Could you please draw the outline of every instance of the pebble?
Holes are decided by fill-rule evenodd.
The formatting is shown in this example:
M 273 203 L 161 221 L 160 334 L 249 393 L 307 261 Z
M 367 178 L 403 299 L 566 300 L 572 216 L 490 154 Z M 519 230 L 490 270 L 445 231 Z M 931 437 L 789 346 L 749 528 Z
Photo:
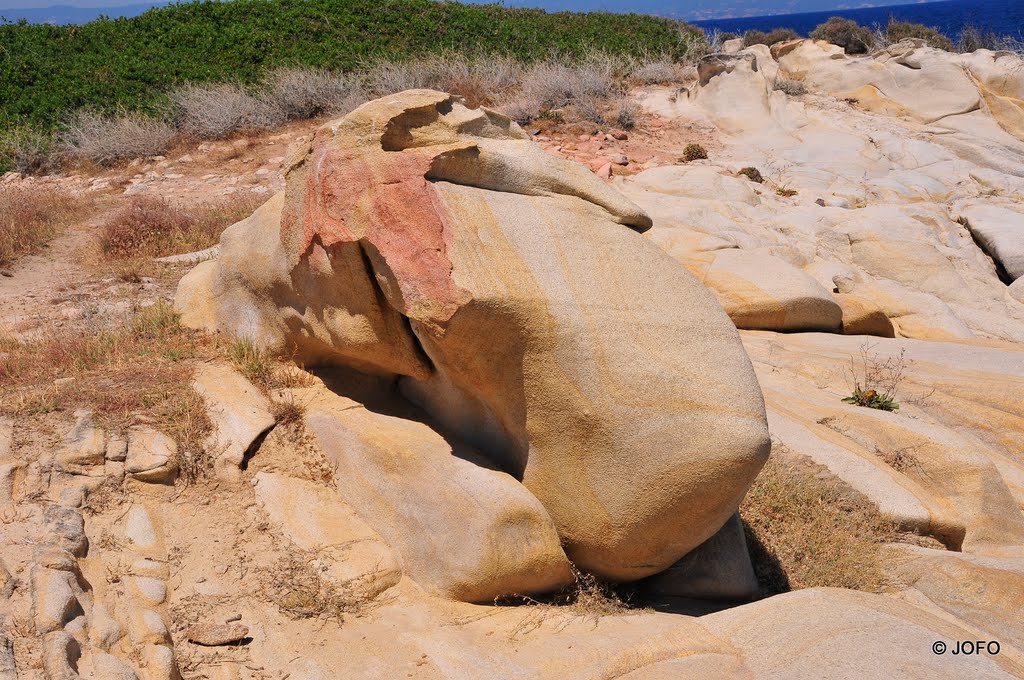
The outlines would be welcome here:
M 216 646 L 229 644 L 240 641 L 248 635 L 249 629 L 244 625 L 235 623 L 221 624 L 202 623 L 193 626 L 186 631 L 186 638 L 193 643 L 205 646 Z
M 235 613 L 229 616 L 225 619 L 225 623 L 230 623 L 240 621 L 242 617 L 241 614 Z

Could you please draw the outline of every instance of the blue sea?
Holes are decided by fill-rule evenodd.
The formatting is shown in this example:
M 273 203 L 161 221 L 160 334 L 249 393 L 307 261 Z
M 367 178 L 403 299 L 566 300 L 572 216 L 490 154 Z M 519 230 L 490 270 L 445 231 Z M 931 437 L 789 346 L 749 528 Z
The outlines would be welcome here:
M 804 36 L 832 16 L 840 16 L 855 20 L 861 25 L 872 26 L 876 24 L 884 27 L 891 17 L 899 20 L 922 24 L 935 28 L 952 39 L 957 39 L 965 26 L 973 26 L 984 33 L 992 32 L 999 36 L 1008 36 L 1019 39 L 1024 38 L 1024 0 L 948 0 L 941 2 L 933 2 L 858 9 L 839 9 L 831 11 L 743 18 L 709 20 L 692 22 L 701 27 L 739 34 L 752 29 L 767 31 L 779 27 L 792 29 Z

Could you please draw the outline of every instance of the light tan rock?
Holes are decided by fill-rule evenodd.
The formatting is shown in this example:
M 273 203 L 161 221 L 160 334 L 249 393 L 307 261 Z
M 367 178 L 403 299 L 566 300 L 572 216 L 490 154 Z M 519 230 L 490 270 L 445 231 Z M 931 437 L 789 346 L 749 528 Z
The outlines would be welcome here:
M 583 167 L 544 154 L 513 122 L 493 112 L 469 110 L 446 94 L 414 90 L 372 102 L 318 131 L 308 146 L 296 148 L 288 165 L 286 193 L 225 232 L 218 262 L 201 265 L 182 282 L 176 302 L 189 324 L 217 328 L 271 347 L 292 346 L 305 365 L 334 364 L 399 378 L 403 391 L 449 433 L 464 440 L 524 483 L 548 511 L 571 558 L 584 568 L 614 579 L 638 579 L 667 567 L 715 533 L 729 517 L 768 453 L 761 398 L 734 329 L 708 292 L 637 233 L 652 224 L 646 214 Z M 699 366 L 716 365 L 713 381 Z
M 65 550 L 78 557 L 84 556 L 88 548 L 88 539 L 85 533 L 84 519 L 80 511 L 76 509 L 53 504 L 44 510 L 44 522 L 47 543 Z
M 77 665 L 81 655 L 81 649 L 78 642 L 71 635 L 64 631 L 47 632 L 43 637 L 41 653 L 43 669 L 47 680 L 81 680 L 78 670 Z
M 404 570 L 421 586 L 436 593 L 463 601 L 492 602 L 495 598 L 515 593 L 537 593 L 556 589 L 571 582 L 570 568 L 550 519 L 538 500 L 508 474 L 489 468 L 491 464 L 469 449 L 455 449 L 433 430 L 420 423 L 374 413 L 343 397 L 333 397 L 323 406 L 312 407 L 306 418 L 307 427 L 336 470 L 335 477 L 341 498 L 401 554 Z
M 977 556 L 902 544 L 889 546 L 887 550 L 887 564 L 893 579 L 899 584 L 908 588 L 901 593 L 900 597 L 918 606 L 955 619 L 986 633 L 988 638 L 1019 649 L 1024 645 L 1024 628 L 1018 615 L 1024 605 L 1024 559 Z
M 35 628 L 41 635 L 62 629 L 65 625 L 83 612 L 78 596 L 80 592 L 74 572 L 35 566 L 32 570 L 31 576 L 32 590 L 32 614 Z
M 204 400 L 208 414 L 213 424 L 213 430 L 206 444 L 207 449 L 215 458 L 215 470 L 222 479 L 237 480 L 246 455 L 257 440 L 274 426 L 275 420 L 270 411 L 270 403 L 263 394 L 233 367 L 223 364 L 204 364 L 195 373 L 193 387 Z
M 142 660 L 142 665 L 139 670 L 140 680 L 180 680 L 181 676 L 178 668 L 173 649 L 168 646 L 160 644 L 146 644 L 141 647 L 140 655 Z
M 1011 280 L 1015 280 L 1024 276 L 1024 213 L 1006 206 L 996 205 L 987 202 L 970 204 L 962 210 L 966 225 L 974 237 L 983 247 L 985 251 L 999 263 Z
M 129 431 L 127 455 L 125 470 L 126 474 L 137 480 L 151 483 L 172 484 L 178 473 L 177 446 L 170 437 L 150 427 L 140 426 Z
M 358 584 L 361 593 L 370 599 L 398 583 L 402 574 L 401 565 L 391 549 L 384 543 L 379 534 L 372 529 L 333 490 L 318 484 L 277 474 L 259 473 L 256 477 L 256 494 L 271 520 L 298 548 L 323 555 L 322 561 L 327 565 L 326 578 L 340 585 Z
M 57 455 L 56 460 L 58 468 L 65 472 L 72 474 L 95 476 L 103 476 L 103 466 L 106 447 L 106 434 L 94 425 L 91 412 L 85 411 L 76 411 L 76 422 L 70 431 L 65 435 L 62 449 Z
M 24 467 L 21 463 L 16 462 L 14 463 L 4 463 L 0 464 L 0 507 L 5 506 L 14 502 L 17 496 L 17 490 L 19 479 L 23 477 Z
M 896 677 L 946 677 L 950 672 L 950 663 L 956 663 L 956 673 L 970 678 L 1012 678 L 1022 673 L 1020 655 L 1012 652 L 993 656 L 983 655 L 957 658 L 933 653 L 932 646 L 936 641 L 944 641 L 952 652 L 954 641 L 976 639 L 975 631 L 948 621 L 911 605 L 877 595 L 833 588 L 814 588 L 785 594 L 748 605 L 701 617 L 700 622 L 705 628 L 731 642 L 743 656 L 744 663 L 755 678 L 820 678 L 824 667 L 832 678 Z
M 12 451 L 13 445 L 13 420 L 6 416 L 0 416 L 0 462 L 6 462 Z
M 757 252 L 751 252 L 738 249 L 716 251 L 702 281 L 715 292 L 726 312 L 738 328 L 786 331 L 838 331 L 842 322 L 842 310 L 830 293 L 810 276 L 779 258 Z
M 842 309 L 842 332 L 847 335 L 870 335 L 890 338 L 895 337 L 895 331 L 892 323 L 882 310 L 870 300 L 854 294 L 836 294 L 834 298 Z
M 185 633 L 185 637 L 191 642 L 205 646 L 218 646 L 230 644 L 240 641 L 248 635 L 249 631 L 248 627 L 237 623 L 226 624 L 200 623 L 190 627 Z
M 100 652 L 90 654 L 83 658 L 80 664 L 87 678 L 103 678 L 107 680 L 138 680 L 138 676 L 129 664 L 115 656 L 108 653 Z

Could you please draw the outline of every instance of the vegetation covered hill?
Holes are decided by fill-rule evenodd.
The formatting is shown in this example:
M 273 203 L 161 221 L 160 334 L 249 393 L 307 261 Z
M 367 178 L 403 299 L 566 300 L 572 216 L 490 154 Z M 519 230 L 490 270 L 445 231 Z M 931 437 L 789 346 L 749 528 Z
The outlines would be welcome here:
M 682 57 L 698 30 L 676 21 L 632 14 L 547 12 L 490 5 L 468 5 L 430 0 L 235 0 L 231 2 L 204 1 L 153 9 L 136 18 L 103 19 L 80 26 L 0 24 L 0 129 L 27 124 L 48 129 L 75 109 L 156 111 L 168 88 L 186 81 L 201 82 L 235 80 L 250 84 L 270 67 L 302 65 L 344 70 L 375 59 L 403 59 L 443 49 L 472 53 L 504 53 L 529 62 L 553 55 L 576 56 L 597 49 L 614 54 L 656 53 Z

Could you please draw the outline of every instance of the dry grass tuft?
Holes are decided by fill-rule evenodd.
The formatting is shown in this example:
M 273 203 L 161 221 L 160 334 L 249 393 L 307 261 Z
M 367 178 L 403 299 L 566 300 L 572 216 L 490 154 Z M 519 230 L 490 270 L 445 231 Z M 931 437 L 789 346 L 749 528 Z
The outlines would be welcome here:
M 895 525 L 883 518 L 874 506 L 854 492 L 790 465 L 773 455 L 752 486 L 740 508 L 756 573 L 767 595 L 808 587 L 830 586 L 877 592 L 883 591 L 888 586 L 882 567 L 881 545 L 898 537 Z
M 529 607 L 529 613 L 511 630 L 510 639 L 516 639 L 536 630 L 549 620 L 556 620 L 558 629 L 562 629 L 574 620 L 597 621 L 606 616 L 621 616 L 650 610 L 631 605 L 631 596 L 625 589 L 629 586 L 622 586 L 604 581 L 594 575 L 579 570 L 573 565 L 574 583 L 563 590 L 540 598 L 518 595 L 500 599 L 495 604 L 499 605 Z
M 245 339 L 239 339 L 231 342 L 227 349 L 228 356 L 237 369 L 251 382 L 266 392 L 275 387 L 275 362 L 273 357 L 268 353 L 262 350 L 249 340 Z
M 376 574 L 372 573 L 343 583 L 334 583 L 323 576 L 326 568 L 315 552 L 295 550 L 290 552 L 268 568 L 261 569 L 262 596 L 277 605 L 283 613 L 294 619 L 312 618 L 334 620 L 341 624 L 347 615 L 360 615 L 372 604 Z
M 158 257 L 204 249 L 215 244 L 226 227 L 248 216 L 266 199 L 262 195 L 241 192 L 214 202 L 184 207 L 157 196 L 142 195 L 131 197 L 123 207 L 113 213 L 102 226 L 101 250 L 109 257 L 121 259 L 135 257 Z
M 60 137 L 60 145 L 71 159 L 86 160 L 101 166 L 109 166 L 124 160 L 162 154 L 168 149 L 177 134 L 174 128 L 164 121 L 126 114 L 116 117 L 109 117 L 91 112 L 81 112 L 67 123 Z
M 301 424 L 306 408 L 304 404 L 297 402 L 292 398 L 274 401 L 271 402 L 271 412 L 277 424 L 289 427 Z
M 47 187 L 5 188 L 0 188 L 0 265 L 9 264 L 24 255 L 38 252 L 70 222 L 85 213 L 90 202 L 55 188 Z

